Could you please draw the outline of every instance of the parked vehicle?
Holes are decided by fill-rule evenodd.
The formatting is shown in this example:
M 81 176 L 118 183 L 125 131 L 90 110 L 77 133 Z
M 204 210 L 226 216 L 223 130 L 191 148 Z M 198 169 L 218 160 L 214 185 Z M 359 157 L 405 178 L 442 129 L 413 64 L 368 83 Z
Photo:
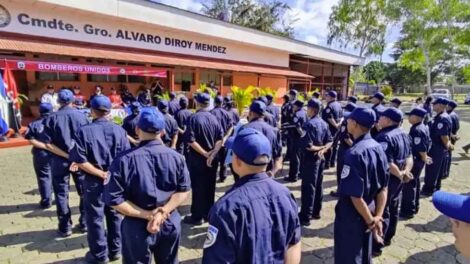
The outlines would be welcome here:
M 447 89 L 435 89 L 431 94 L 430 96 L 434 98 L 434 99 L 438 98 L 442 98 L 451 99 L 451 94 L 449 90 Z
M 470 94 L 469 92 L 466 96 L 465 101 L 464 99 L 464 104 L 470 104 Z

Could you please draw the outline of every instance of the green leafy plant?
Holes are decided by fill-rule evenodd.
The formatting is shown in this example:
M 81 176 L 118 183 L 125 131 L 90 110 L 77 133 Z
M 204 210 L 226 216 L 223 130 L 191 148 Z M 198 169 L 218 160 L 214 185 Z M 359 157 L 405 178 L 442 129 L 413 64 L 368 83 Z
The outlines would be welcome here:
M 208 87 L 207 86 L 205 83 L 202 83 L 201 82 L 200 87 L 197 91 L 197 93 L 202 93 L 206 92 L 213 98 L 215 98 L 217 95 L 217 93 L 212 89 Z
M 256 87 L 256 90 L 259 97 L 264 96 L 270 95 L 274 97 L 276 92 L 272 89 L 269 87 Z
M 236 105 L 239 114 L 242 115 L 243 112 L 246 107 L 250 104 L 251 104 L 252 100 L 254 97 L 254 92 L 256 91 L 256 87 L 252 86 L 248 86 L 245 90 L 237 86 L 233 86 L 231 87 L 232 95 L 232 99 Z
M 380 91 L 384 94 L 387 99 L 388 99 L 392 96 L 393 90 L 391 86 L 389 85 L 384 85 L 382 86 Z
M 112 120 L 114 123 L 121 126 L 123 123 L 123 118 L 119 116 L 114 116 Z
M 29 101 L 29 98 L 24 94 L 19 93 L 17 97 L 18 102 L 20 105 L 20 106 L 24 104 L 27 101 Z
M 161 95 L 157 95 L 159 94 L 154 95 L 155 98 L 158 98 L 159 102 L 160 100 L 164 100 L 169 101 L 170 99 L 169 92 L 165 92 Z

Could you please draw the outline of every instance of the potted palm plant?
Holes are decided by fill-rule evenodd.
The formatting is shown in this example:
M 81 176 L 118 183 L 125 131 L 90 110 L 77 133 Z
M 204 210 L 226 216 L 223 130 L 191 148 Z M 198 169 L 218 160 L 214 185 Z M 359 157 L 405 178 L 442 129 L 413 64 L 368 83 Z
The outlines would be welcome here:
M 236 105 L 239 114 L 242 115 L 245 108 L 251 103 L 254 96 L 254 92 L 256 91 L 256 87 L 252 86 L 248 86 L 245 90 L 237 86 L 233 86 L 231 87 L 232 95 L 232 99 Z

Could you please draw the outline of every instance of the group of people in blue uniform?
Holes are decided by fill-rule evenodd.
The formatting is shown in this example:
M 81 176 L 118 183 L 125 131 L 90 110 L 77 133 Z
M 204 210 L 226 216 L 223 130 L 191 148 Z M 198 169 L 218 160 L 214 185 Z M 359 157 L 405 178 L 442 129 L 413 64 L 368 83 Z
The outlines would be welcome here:
M 281 109 L 275 104 L 273 95 L 257 97 L 248 108 L 246 120 L 240 118 L 230 97 L 215 96 L 213 109 L 209 108 L 211 99 L 208 93 L 194 95 L 195 111 L 188 109 L 188 98 L 172 96 L 171 101 L 159 100 L 154 106 L 136 101 L 129 104 L 130 113 L 119 126 L 106 118 L 112 107 L 110 98 L 98 94 L 91 101 L 91 120 L 73 106 L 74 95 L 70 90 L 61 89 L 56 97 L 60 108 L 54 113 L 52 104 L 44 103 L 40 105 L 41 118 L 30 124 L 25 137 L 33 144 L 33 164 L 37 176 L 42 208 L 51 207 L 53 194 L 56 203 L 59 236 L 70 237 L 73 228 L 69 203 L 70 175 L 74 181 L 80 200 L 80 215 L 77 230 L 87 233 L 89 250 L 84 259 L 90 263 L 104 263 L 121 258 L 127 263 L 176 263 L 181 234 L 181 222 L 192 225 L 209 224 L 202 259 L 202 263 L 300 263 L 301 226 L 308 226 L 312 220 L 321 218 L 324 170 L 336 167 L 338 189 L 330 194 L 338 198 L 334 221 L 335 263 L 370 263 L 373 255 L 380 255 L 383 247 L 390 244 L 395 233 L 399 217 L 410 218 L 418 213 L 420 192 L 427 196 L 440 189 L 442 179 L 449 176 L 451 151 L 458 136 L 458 117 L 453 110 L 457 107 L 455 102 L 440 98 L 432 102 L 436 116 L 431 119 L 432 112 L 418 106 L 409 113 L 410 133 L 402 129 L 403 116 L 399 100 L 393 100 L 390 107 L 383 106 L 384 94 L 374 94 L 371 108 L 358 106 L 356 97 L 350 97 L 343 108 L 335 91 L 328 91 L 324 96 L 326 106 L 319 100 L 320 94 L 316 94 L 306 102 L 297 99 L 297 90 L 290 90 Z M 284 180 L 291 183 L 301 179 L 300 210 L 291 192 L 274 178 L 282 173 L 283 162 L 289 161 L 289 170 Z M 215 194 L 217 180 L 226 181 L 228 167 L 234 177 L 235 184 L 216 203 Z M 191 194 L 190 214 L 181 219 L 177 209 Z M 422 191 L 419 176 L 425 168 L 425 182 Z M 283 145 L 288 151 L 283 156 Z

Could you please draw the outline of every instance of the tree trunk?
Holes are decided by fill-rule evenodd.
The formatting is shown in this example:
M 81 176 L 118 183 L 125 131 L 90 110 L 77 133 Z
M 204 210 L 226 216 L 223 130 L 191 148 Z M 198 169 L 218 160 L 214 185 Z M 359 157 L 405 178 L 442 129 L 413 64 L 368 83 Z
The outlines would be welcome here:
M 427 85 L 425 94 L 429 95 L 432 93 L 431 74 L 432 69 L 430 61 L 429 53 L 427 49 L 425 47 L 422 38 L 419 42 L 423 52 L 425 58 L 426 74 L 426 82 L 427 80 L 426 87 Z

